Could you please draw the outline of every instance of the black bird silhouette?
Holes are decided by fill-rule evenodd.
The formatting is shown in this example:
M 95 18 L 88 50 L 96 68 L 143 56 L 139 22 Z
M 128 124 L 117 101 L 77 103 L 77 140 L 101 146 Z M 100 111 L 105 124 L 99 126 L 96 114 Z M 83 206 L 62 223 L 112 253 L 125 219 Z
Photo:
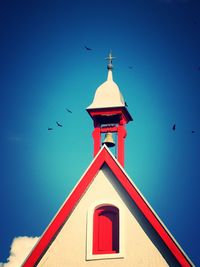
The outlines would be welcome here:
M 84 46 L 86 50 L 91 51 L 92 49 L 86 46 Z
M 125 101 L 125 106 L 128 107 L 127 101 L 126 103 Z
M 72 111 L 66 108 L 65 108 L 67 112 L 72 113 Z
M 48 128 L 49 131 L 53 130 L 53 128 L 49 127 Z
M 190 132 L 195 133 L 195 131 L 193 130 Z
M 174 124 L 172 128 L 175 132 L 176 126 L 176 124 Z
M 56 121 L 57 125 L 57 126 L 62 127 L 64 126 L 60 124 L 60 123 Z

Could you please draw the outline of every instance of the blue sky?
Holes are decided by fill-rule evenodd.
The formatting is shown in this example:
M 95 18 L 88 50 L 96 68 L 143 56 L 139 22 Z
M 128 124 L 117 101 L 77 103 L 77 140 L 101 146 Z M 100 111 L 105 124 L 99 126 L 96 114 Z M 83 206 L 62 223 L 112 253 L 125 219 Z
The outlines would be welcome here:
M 92 101 L 96 88 L 107 79 L 106 58 L 111 48 L 115 57 L 113 77 L 122 92 L 134 121 L 127 125 L 128 135 L 126 139 L 125 169 L 129 175 L 185 251 L 198 267 L 200 264 L 199 245 L 199 214 L 200 208 L 199 199 L 200 177 L 199 159 L 200 143 L 200 124 L 199 120 L 200 110 L 200 4 L 198 0 L 184 0 L 84 1 L 11 1 L 2 0 L 0 4 L 1 31 L 0 54 L 0 106 L 1 120 L 0 143 L 0 183 L 1 187 L 0 202 L 0 262 L 5 262 L 9 255 L 10 245 L 15 236 L 40 236 L 72 189 L 92 160 L 93 148 L 91 133 L 93 129 L 92 121 L 85 109 Z M 63 124 L 63 128 L 57 127 L 56 120 Z M 176 131 L 172 131 L 172 126 L 176 122 Z M 86 51 L 85 46 L 91 47 L 92 51 Z M 68 113 L 65 108 L 71 109 L 72 113 Z M 47 131 L 48 127 L 52 127 L 53 131 Z

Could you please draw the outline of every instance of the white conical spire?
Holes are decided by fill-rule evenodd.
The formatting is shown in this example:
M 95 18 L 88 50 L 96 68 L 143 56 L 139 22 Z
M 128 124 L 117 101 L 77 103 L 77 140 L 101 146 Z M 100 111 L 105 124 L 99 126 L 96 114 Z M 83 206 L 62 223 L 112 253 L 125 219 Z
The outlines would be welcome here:
M 108 81 L 113 81 L 113 79 L 112 70 L 108 70 L 107 82 Z
M 98 87 L 95 93 L 95 95 L 92 103 L 87 109 L 105 108 L 112 107 L 121 107 L 125 106 L 124 98 L 123 97 L 117 85 L 113 80 L 112 71 L 113 68 L 112 61 L 114 58 L 110 52 L 108 57 L 106 59 L 108 60 L 108 64 L 107 66 L 108 72 L 107 81 L 106 81 L 101 85 Z

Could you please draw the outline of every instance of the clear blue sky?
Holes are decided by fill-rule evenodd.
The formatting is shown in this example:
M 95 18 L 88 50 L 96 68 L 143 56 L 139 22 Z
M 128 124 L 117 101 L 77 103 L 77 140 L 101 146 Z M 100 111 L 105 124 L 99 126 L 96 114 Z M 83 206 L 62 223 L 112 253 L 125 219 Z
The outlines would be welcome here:
M 1 119 L 0 142 L 0 210 L 1 214 L 0 227 L 0 262 L 5 262 L 9 254 L 9 247 L 14 237 L 21 236 L 40 236 L 92 160 L 93 146 L 91 134 L 93 127 L 91 119 L 85 109 L 92 101 L 96 88 L 108 78 L 105 59 L 111 48 L 115 57 L 113 76 L 128 104 L 129 111 L 134 118 L 133 122 L 128 124 L 127 129 L 125 169 L 129 175 L 185 251 L 198 267 L 200 263 L 199 247 L 200 233 L 199 229 L 200 221 L 199 215 L 200 209 L 199 193 L 200 185 L 200 104 L 200 0 L 179 0 L 67 1 L 43 1 L 1 0 L 0 5 L 1 36 L 0 49 L 0 109 Z M 57 127 L 56 120 L 63 124 L 62 128 Z M 85 50 L 84 46 L 92 47 L 92 51 Z M 171 129 L 176 122 L 176 132 Z M 72 110 L 72 114 L 68 113 L 65 108 Z M 47 127 L 53 127 L 53 131 L 48 131 Z

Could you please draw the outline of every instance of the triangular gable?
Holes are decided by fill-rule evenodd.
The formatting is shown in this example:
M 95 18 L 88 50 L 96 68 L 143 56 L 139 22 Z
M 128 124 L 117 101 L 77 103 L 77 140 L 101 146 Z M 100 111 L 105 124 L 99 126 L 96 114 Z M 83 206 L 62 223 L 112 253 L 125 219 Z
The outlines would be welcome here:
M 125 171 L 107 148 L 106 146 L 103 146 L 77 184 L 72 192 L 67 199 L 50 224 L 45 231 L 40 239 L 27 258 L 22 266 L 27 267 L 35 266 L 40 260 L 64 224 L 89 186 L 104 163 L 106 163 L 114 174 L 116 178 L 121 185 L 126 191 L 131 198 L 148 221 L 161 238 L 165 244 L 174 256 L 181 266 L 188 267 L 193 265 L 190 260 L 186 255 L 163 224 L 156 214 L 131 180 L 128 176 Z

